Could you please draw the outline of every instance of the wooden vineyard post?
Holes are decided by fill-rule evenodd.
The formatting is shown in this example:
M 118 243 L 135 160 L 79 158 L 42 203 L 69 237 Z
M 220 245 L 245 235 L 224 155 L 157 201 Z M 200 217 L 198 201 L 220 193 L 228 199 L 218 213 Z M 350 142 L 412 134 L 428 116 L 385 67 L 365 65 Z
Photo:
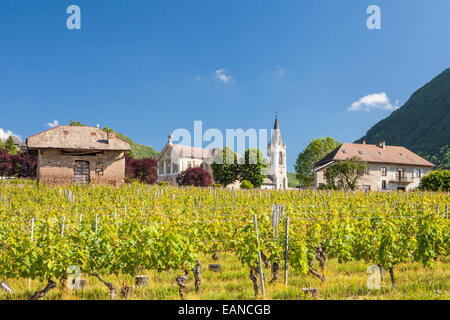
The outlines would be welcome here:
M 284 281 L 286 287 L 288 284 L 288 250 L 289 232 L 289 217 L 286 217 L 285 243 L 285 256 L 284 275 Z
M 261 292 L 264 299 L 265 297 L 265 293 L 264 278 L 262 265 L 261 252 L 262 251 L 258 250 L 259 264 L 259 270 L 260 280 Z M 259 246 L 259 235 L 257 223 L 256 215 L 253 215 L 254 226 L 257 237 L 257 242 Z
M 448 206 L 446 203 L 445 208 L 445 219 L 448 219 Z

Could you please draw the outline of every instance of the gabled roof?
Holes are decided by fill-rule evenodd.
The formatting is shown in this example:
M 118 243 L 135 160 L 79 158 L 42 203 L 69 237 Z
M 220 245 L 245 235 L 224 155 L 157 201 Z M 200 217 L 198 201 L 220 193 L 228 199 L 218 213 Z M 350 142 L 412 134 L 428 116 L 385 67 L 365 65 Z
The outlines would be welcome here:
M 177 153 L 178 156 L 181 157 L 193 158 L 202 159 L 211 159 L 215 157 L 216 153 L 219 149 L 219 148 L 212 149 L 208 149 L 189 146 L 186 145 L 174 144 L 170 142 L 166 144 L 166 145 L 160 153 L 157 159 L 159 159 L 166 149 L 169 148 Z
M 332 161 L 342 161 L 355 156 L 359 157 L 361 161 L 373 163 L 384 163 L 395 164 L 412 165 L 432 167 L 435 165 L 404 147 L 400 146 L 388 146 L 382 147 L 377 145 L 365 144 L 343 143 L 342 145 L 334 150 L 315 164 L 316 168 Z
M 219 148 L 213 149 L 208 149 L 189 146 L 176 144 L 172 144 L 173 149 L 177 152 L 180 157 L 185 157 L 196 158 L 207 159 L 214 158 L 218 149 Z
M 27 138 L 27 145 L 29 149 L 60 149 L 83 150 L 103 150 L 126 151 L 130 150 L 129 143 L 119 138 L 112 132 L 109 133 L 97 127 L 62 125 L 64 126 L 58 126 Z

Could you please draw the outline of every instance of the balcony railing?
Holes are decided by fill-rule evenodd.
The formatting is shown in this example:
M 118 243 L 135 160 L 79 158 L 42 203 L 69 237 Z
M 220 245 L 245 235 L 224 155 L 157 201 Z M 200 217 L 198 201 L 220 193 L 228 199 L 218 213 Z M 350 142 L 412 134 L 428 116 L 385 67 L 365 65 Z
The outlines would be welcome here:
M 412 183 L 413 181 L 413 180 L 412 176 L 409 176 L 404 173 L 400 174 L 398 172 L 395 176 L 395 178 L 391 178 L 390 181 L 390 182 L 399 183 Z

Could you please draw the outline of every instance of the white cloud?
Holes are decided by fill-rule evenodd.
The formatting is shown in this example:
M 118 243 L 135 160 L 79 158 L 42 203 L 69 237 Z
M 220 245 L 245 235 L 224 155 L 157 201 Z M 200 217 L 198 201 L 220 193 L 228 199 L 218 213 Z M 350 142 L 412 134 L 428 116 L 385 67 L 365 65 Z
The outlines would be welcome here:
M 346 111 L 369 111 L 375 109 L 388 110 L 392 111 L 398 109 L 399 102 L 397 99 L 394 105 L 390 102 L 390 100 L 386 94 L 386 93 L 382 92 L 382 93 L 369 94 L 354 102 L 352 104 Z
M 45 125 L 49 127 L 52 128 L 53 128 L 59 125 L 59 121 L 57 120 L 52 121 L 54 122 L 50 122 Z
M 0 140 L 4 141 L 10 136 L 15 136 L 21 139 L 21 137 L 9 130 L 5 130 L 1 128 L 0 129 Z
M 234 81 L 234 78 L 233 80 L 232 76 L 226 74 L 226 69 L 219 69 L 215 71 L 215 75 L 216 79 L 217 79 L 225 83 L 229 83 Z
M 286 73 L 286 69 L 285 71 L 281 66 L 277 65 L 276 67 L 276 71 L 275 74 L 279 77 L 281 78 L 282 76 L 283 78 Z

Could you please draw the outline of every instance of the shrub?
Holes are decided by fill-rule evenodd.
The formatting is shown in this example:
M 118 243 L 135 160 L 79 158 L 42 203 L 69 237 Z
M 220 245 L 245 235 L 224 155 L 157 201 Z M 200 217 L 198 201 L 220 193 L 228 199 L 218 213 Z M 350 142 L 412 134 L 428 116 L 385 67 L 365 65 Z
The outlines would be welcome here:
M 220 184 L 216 183 L 212 185 L 214 188 L 222 188 L 223 187 L 222 184 Z
M 16 177 L 23 178 L 35 178 L 37 174 L 37 156 L 31 154 L 27 151 L 25 151 L 11 156 L 12 170 L 11 175 Z
M 12 177 L 23 178 L 36 178 L 37 156 L 30 154 L 27 150 L 16 154 L 9 154 L 6 150 L 0 149 L 0 176 Z
M 420 186 L 419 188 L 423 190 L 432 191 L 442 191 L 446 192 L 450 191 L 450 170 L 445 170 L 441 171 L 434 171 L 426 175 L 421 179 Z
M 134 159 L 126 154 L 125 156 L 125 173 L 127 182 L 129 182 L 136 179 L 143 183 L 151 184 L 155 184 L 157 181 L 157 161 L 151 158 L 138 159 Z
M 167 181 L 162 181 L 157 184 L 160 186 L 168 186 L 171 184 Z
M 241 188 L 244 189 L 252 189 L 254 188 L 253 184 L 249 181 L 245 180 L 243 180 L 240 185 Z
M 194 168 L 189 168 L 183 171 L 177 176 L 176 180 L 179 185 L 184 186 L 209 187 L 212 183 L 212 177 L 210 173 L 204 169 L 200 167 Z
M 10 175 L 12 172 L 12 165 L 11 156 L 6 150 L 2 149 L 0 149 L 0 176 L 10 176 Z

